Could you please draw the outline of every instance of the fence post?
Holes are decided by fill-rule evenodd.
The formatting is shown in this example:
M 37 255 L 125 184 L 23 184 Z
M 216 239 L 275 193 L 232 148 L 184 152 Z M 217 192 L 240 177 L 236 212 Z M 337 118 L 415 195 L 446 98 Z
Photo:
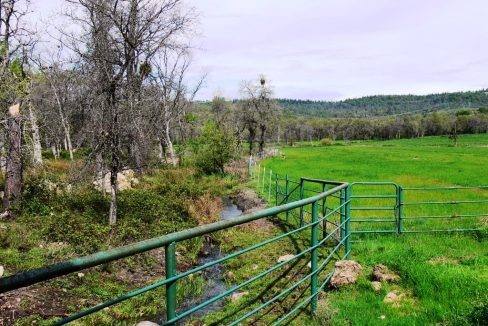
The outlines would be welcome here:
M 326 198 L 328 197 L 324 197 L 322 200 L 322 217 L 324 218 L 323 221 L 322 227 L 323 231 L 323 238 L 327 237 L 327 221 L 326 217 L 327 213 L 327 203 Z M 326 184 L 324 182 L 322 185 L 322 192 L 325 192 L 326 188 Z
M 400 234 L 403 232 L 403 220 L 402 222 L 403 216 L 403 211 L 404 191 L 402 187 L 400 186 L 398 186 L 398 199 L 397 197 L 398 203 L 397 202 L 398 207 L 397 214 L 398 214 L 397 219 L 398 217 L 397 226 L 397 233 Z
M 318 233 L 319 229 L 318 222 L 318 202 L 316 201 L 312 203 L 312 222 L 313 224 L 311 230 L 311 244 L 310 244 L 313 249 L 311 251 L 311 274 L 312 272 L 311 281 L 311 297 L 312 295 L 311 304 L 311 309 L 312 313 L 315 313 L 317 309 L 318 293 L 318 269 L 317 271 L 318 263 L 318 248 L 314 248 L 318 243 Z
M 176 317 L 176 296 L 177 292 L 176 285 L 176 281 L 173 281 L 166 284 L 166 317 L 168 321 Z M 174 242 L 165 246 L 165 269 L 166 279 L 170 278 L 176 275 L 176 263 L 175 246 Z M 170 323 L 166 325 L 174 325 L 177 323 Z
M 285 177 L 285 196 L 284 201 L 286 205 L 288 203 L 288 199 L 289 193 L 288 195 L 289 189 L 289 181 L 288 174 L 286 174 Z M 289 210 L 287 210 L 286 213 L 286 220 L 288 223 L 289 215 Z
M 278 189 L 279 191 L 278 186 L 279 188 L 278 174 L 275 174 L 275 206 L 279 205 L 278 204 Z
M 265 195 L 265 185 L 266 173 L 266 169 L 267 168 L 263 167 L 262 180 L 262 187 L 261 185 L 262 191 L 261 189 L 263 196 L 264 199 Z
M 344 224 L 345 219 L 345 215 L 346 211 L 345 206 L 345 191 L 343 188 L 340 192 L 340 219 L 339 226 L 340 234 L 340 240 L 343 241 L 345 236 L 345 222 Z
M 304 182 L 303 178 L 300 178 L 300 185 L 299 196 L 300 200 L 304 198 Z M 300 208 L 300 227 L 302 227 L 304 222 L 304 208 L 302 205 Z
M 351 225 L 350 221 L 351 217 L 350 218 L 351 212 L 351 202 L 350 204 L 351 196 L 351 189 L 349 185 L 348 185 L 345 190 L 345 238 L 346 236 L 345 245 L 345 258 L 348 258 L 349 254 L 351 250 L 351 234 L 350 225 Z
M 268 203 L 270 203 L 271 199 L 271 195 L 272 179 L 272 171 L 270 168 L 270 172 L 268 187 Z

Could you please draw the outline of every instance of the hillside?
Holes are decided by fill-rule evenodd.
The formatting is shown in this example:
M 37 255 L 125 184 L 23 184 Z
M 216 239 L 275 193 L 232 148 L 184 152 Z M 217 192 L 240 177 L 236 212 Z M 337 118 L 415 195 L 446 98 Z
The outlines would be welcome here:
M 305 100 L 283 99 L 278 100 L 279 104 L 284 108 L 287 113 L 295 115 L 319 117 L 362 117 L 379 116 L 410 113 L 422 113 L 443 110 L 466 108 L 479 108 L 488 106 L 488 94 L 487 90 L 478 90 L 480 91 L 461 92 L 434 94 L 425 95 L 421 96 L 417 95 L 378 95 L 340 101 L 317 101 Z

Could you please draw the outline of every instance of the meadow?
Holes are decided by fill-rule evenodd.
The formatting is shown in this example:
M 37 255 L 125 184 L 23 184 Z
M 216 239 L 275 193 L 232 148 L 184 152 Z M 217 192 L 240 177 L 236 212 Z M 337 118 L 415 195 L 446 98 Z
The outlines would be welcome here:
M 479 228 L 483 231 L 465 233 L 456 232 L 428 234 L 376 235 L 372 234 L 357 236 L 353 244 L 351 259 L 358 261 L 363 267 L 363 273 L 355 285 L 327 292 L 321 297 L 318 317 L 310 319 L 300 319 L 301 323 L 322 325 L 326 324 L 339 325 L 374 325 L 378 324 L 411 325 L 437 324 L 456 325 L 484 324 L 488 321 L 488 244 L 486 235 L 488 207 L 488 190 L 484 188 L 423 191 L 405 191 L 405 202 L 415 203 L 428 201 L 451 202 L 447 204 L 406 205 L 404 214 L 413 218 L 405 221 L 405 230 L 422 231 L 440 229 Z M 303 143 L 296 147 L 285 147 L 281 149 L 282 155 L 265 160 L 260 164 L 267 169 L 295 180 L 304 177 L 352 182 L 365 181 L 389 181 L 397 183 L 404 187 L 437 187 L 488 186 L 488 135 L 462 135 L 456 144 L 447 137 L 431 137 L 385 141 L 336 142 L 330 146 L 321 146 L 317 143 Z M 385 264 L 401 277 L 399 282 L 384 285 L 380 291 L 374 291 L 371 286 L 371 270 L 377 264 Z M 370 217 L 386 218 L 389 213 L 373 212 L 353 212 L 352 219 Z M 383 302 L 385 295 L 392 291 L 401 294 L 402 300 L 394 305 Z M 370 223 L 369 229 L 378 229 L 394 227 L 386 222 Z M 379 195 L 383 189 L 358 190 L 358 194 L 370 191 Z M 374 205 L 387 205 L 388 199 L 378 199 Z M 441 218 L 413 219 L 419 216 L 445 216 Z M 352 228 L 357 230 L 362 223 L 353 224 Z M 367 200 L 360 205 L 374 204 Z M 464 201 L 450 205 L 455 201 Z

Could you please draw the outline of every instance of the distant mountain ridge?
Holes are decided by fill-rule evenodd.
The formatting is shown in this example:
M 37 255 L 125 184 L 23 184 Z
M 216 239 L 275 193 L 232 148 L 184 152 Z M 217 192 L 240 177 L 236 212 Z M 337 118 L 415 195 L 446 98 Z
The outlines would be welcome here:
M 425 113 L 443 110 L 450 110 L 466 108 L 473 108 L 488 107 L 488 89 L 483 90 L 462 92 L 443 93 L 424 95 L 377 95 L 339 101 L 315 101 L 309 100 L 277 99 L 278 103 L 283 107 L 286 113 L 293 115 L 319 117 L 364 117 L 383 116 L 414 113 Z

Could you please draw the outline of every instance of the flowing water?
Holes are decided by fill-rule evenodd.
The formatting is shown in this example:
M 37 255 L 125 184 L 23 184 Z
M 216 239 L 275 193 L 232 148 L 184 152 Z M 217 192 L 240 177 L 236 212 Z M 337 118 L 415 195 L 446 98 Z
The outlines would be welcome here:
M 182 306 L 185 310 L 199 304 L 216 296 L 227 290 L 227 287 L 224 280 L 224 269 L 221 264 L 217 264 L 209 268 L 205 269 L 202 275 L 206 282 L 204 292 L 201 296 L 194 298 L 190 298 L 184 302 Z M 198 259 L 198 265 L 202 265 L 214 261 L 223 257 L 219 245 L 205 240 L 203 251 L 204 254 Z M 235 218 L 242 215 L 242 211 L 234 204 L 231 198 L 226 197 L 221 199 L 223 200 L 223 209 L 220 215 L 221 220 L 227 220 Z M 197 318 L 214 311 L 216 311 L 224 305 L 223 300 L 219 300 L 191 315 Z

